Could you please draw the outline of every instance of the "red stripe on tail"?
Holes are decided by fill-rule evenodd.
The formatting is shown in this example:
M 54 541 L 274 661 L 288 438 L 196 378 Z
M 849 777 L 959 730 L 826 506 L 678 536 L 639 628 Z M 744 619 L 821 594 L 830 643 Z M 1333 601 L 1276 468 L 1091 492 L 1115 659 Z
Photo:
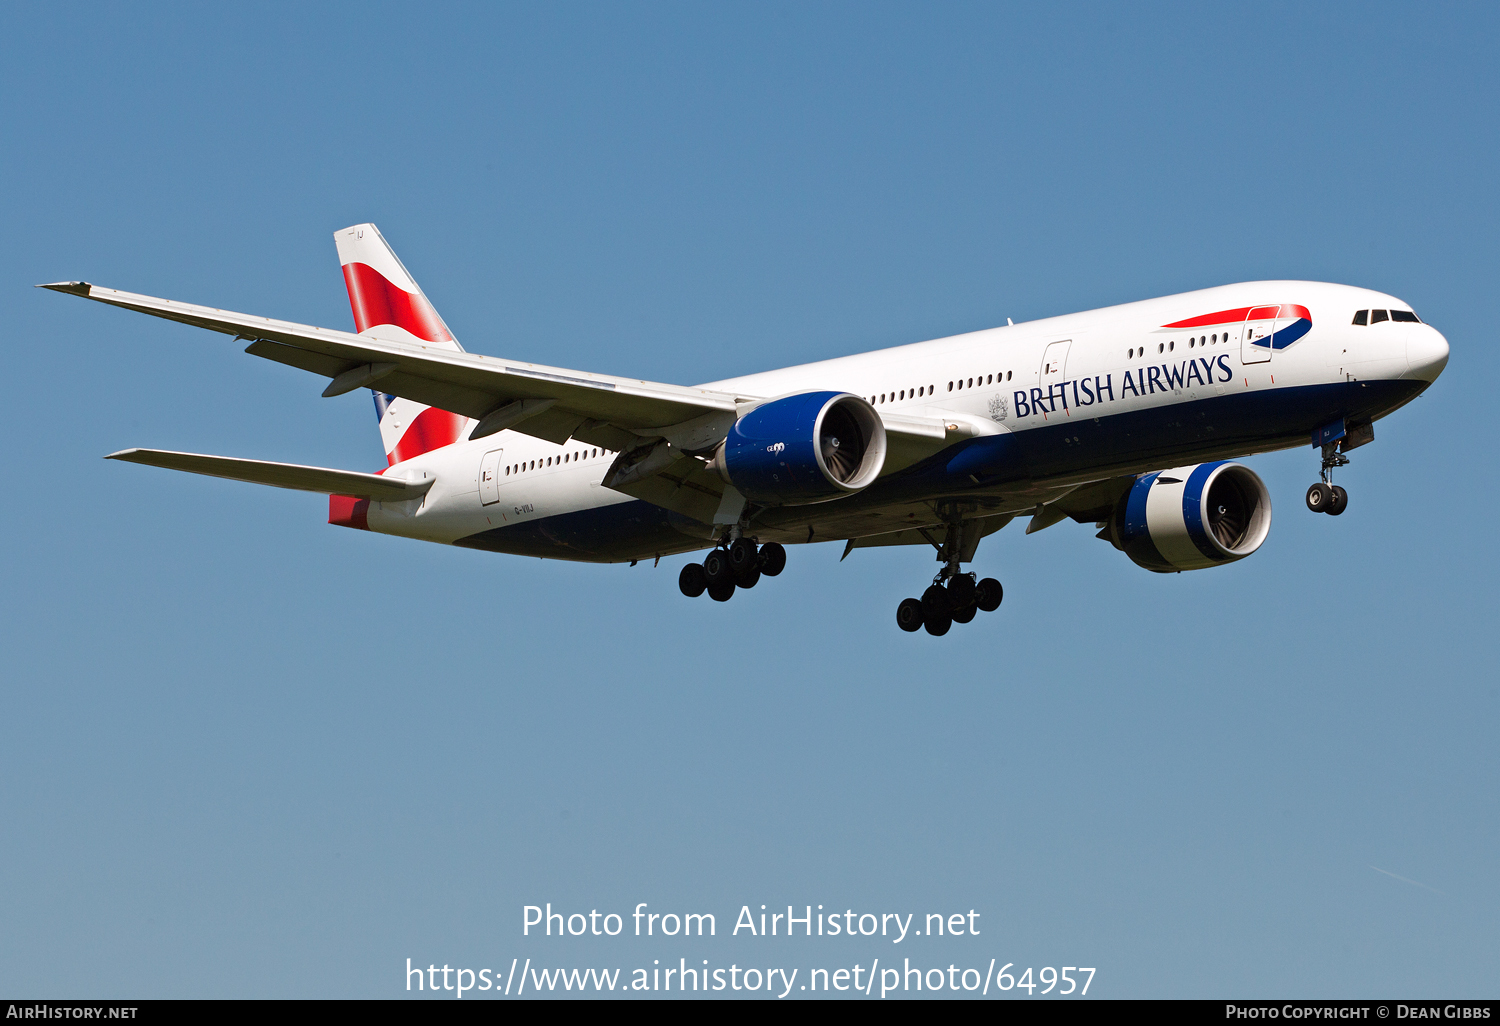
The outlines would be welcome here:
M 357 331 L 362 332 L 374 327 L 387 324 L 398 326 L 418 337 L 431 342 L 452 342 L 453 338 L 446 329 L 431 304 L 420 294 L 409 293 L 395 285 L 368 264 L 355 262 L 342 265 Z
M 363 530 L 368 530 L 368 512 L 370 500 L 338 495 L 329 495 L 329 524 Z
M 389 464 L 393 465 L 430 451 L 452 444 L 458 440 L 467 418 L 435 407 L 427 407 L 413 419 L 388 457 Z

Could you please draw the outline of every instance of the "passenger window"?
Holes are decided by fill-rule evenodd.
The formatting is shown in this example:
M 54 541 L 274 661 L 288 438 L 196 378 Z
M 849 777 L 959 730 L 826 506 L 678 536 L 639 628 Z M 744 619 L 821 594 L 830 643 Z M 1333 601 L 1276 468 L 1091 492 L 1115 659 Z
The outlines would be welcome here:
M 1371 313 L 1370 323 L 1372 324 L 1388 320 L 1388 314 L 1386 310 L 1382 309 L 1373 309 Z
M 1394 310 L 1390 310 L 1391 319 L 1398 322 L 1421 323 L 1418 318 L 1412 311 Z
M 1007 380 L 1009 380 L 1012 374 L 1012 372 L 1008 371 L 1007 372 Z
M 1362 309 L 1355 313 L 1351 324 L 1359 326 L 1366 326 L 1368 323 L 1368 315 L 1369 311 Z

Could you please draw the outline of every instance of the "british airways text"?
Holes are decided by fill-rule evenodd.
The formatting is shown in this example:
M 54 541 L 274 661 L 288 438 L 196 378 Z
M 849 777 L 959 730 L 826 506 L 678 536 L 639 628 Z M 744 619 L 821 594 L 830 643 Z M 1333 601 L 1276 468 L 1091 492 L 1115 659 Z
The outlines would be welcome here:
M 1049 385 L 1045 393 L 1041 388 L 1032 388 L 1029 392 L 1018 390 L 1013 393 L 1016 417 L 1024 417 L 1039 413 L 1055 413 L 1060 408 L 1065 410 L 1090 406 L 1100 402 L 1113 401 L 1128 394 L 1143 396 L 1180 389 L 1195 384 L 1203 386 L 1214 383 L 1216 371 L 1224 375 L 1217 381 L 1226 383 L 1234 378 L 1225 353 L 1215 359 L 1199 358 L 1172 365 L 1153 365 L 1124 373 L 1117 397 L 1111 374 L 1065 381 Z

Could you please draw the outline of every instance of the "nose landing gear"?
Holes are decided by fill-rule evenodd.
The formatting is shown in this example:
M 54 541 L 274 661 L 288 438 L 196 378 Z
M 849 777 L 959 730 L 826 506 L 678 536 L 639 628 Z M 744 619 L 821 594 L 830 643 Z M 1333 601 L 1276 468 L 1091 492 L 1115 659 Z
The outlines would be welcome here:
M 1341 452 L 1339 443 L 1335 441 L 1323 444 L 1320 474 L 1320 481 L 1309 487 L 1305 501 L 1309 510 L 1336 516 L 1344 512 L 1348 504 L 1348 493 L 1344 488 L 1332 484 L 1332 473 L 1335 468 L 1349 465 L 1350 459 Z

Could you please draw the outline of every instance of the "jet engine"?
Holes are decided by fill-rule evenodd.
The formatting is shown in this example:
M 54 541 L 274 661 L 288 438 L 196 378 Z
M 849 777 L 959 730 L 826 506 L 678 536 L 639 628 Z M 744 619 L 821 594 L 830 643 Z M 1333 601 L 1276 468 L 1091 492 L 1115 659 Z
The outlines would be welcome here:
M 862 398 L 845 392 L 819 391 L 791 395 L 761 404 L 737 420 L 712 463 L 721 476 L 751 501 L 768 505 L 800 505 L 832 500 L 862 489 L 879 477 L 888 450 L 883 424 L 872 406 Z
M 1268 535 L 1271 522 L 1271 500 L 1266 486 L 1253 471 L 1237 463 L 1221 461 L 1159 471 L 1139 477 L 1117 504 L 1102 534 L 1139 566 L 1156 572 L 1167 573 L 1204 568 L 1235 561 L 1256 552 Z

